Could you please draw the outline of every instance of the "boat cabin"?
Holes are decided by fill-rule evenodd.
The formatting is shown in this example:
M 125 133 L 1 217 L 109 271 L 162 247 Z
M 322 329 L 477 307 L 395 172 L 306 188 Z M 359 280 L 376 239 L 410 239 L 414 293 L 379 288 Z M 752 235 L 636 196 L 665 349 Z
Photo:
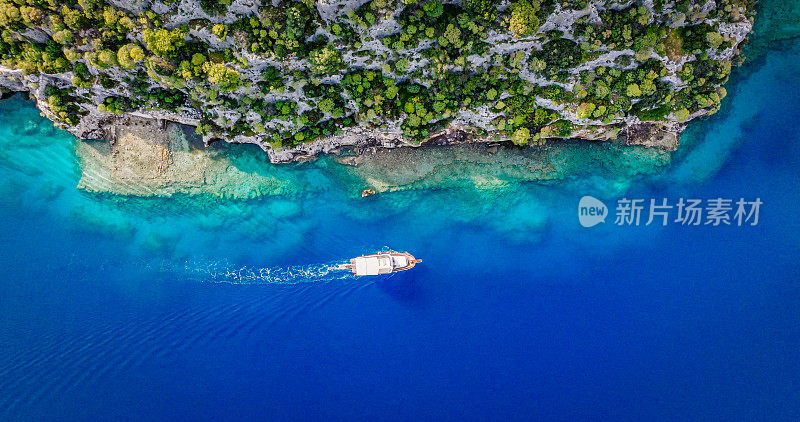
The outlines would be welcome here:
M 380 255 L 378 256 L 370 256 L 355 258 L 353 263 L 354 265 L 354 271 L 355 275 L 373 275 L 386 274 L 392 272 L 393 268 L 391 256 L 387 255 Z

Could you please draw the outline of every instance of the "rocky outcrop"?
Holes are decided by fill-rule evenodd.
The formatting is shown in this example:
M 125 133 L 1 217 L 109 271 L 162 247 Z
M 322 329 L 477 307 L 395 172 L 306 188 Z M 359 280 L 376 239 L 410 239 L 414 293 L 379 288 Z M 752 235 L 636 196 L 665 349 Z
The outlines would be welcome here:
M 679 135 L 685 127 L 685 124 L 677 123 L 664 124 L 651 122 L 642 122 L 625 126 L 620 136 L 626 145 L 639 145 L 648 147 L 659 148 L 668 151 L 673 151 L 678 148 L 679 140 Z

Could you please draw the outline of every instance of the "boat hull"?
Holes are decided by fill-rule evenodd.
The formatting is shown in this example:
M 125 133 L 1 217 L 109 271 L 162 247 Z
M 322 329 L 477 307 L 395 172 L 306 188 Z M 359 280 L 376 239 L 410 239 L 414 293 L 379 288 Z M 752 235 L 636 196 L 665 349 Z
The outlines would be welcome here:
M 364 255 L 351 259 L 349 263 L 340 265 L 337 269 L 346 270 L 350 270 L 356 276 L 377 275 L 386 274 L 409 270 L 421 261 L 409 253 L 405 252 L 392 252 L 379 253 Z

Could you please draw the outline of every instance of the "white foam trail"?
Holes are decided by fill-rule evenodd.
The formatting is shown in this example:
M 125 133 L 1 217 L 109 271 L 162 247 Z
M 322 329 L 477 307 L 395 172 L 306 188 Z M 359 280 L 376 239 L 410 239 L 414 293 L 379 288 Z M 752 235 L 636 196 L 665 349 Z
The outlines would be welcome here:
M 291 285 L 305 283 L 320 283 L 349 278 L 353 277 L 349 271 L 337 270 L 337 263 L 325 263 L 300 266 L 276 267 L 263 267 L 235 266 L 226 261 L 214 262 L 207 262 L 187 261 L 182 269 L 188 273 L 200 277 L 201 281 L 213 283 L 257 285 L 262 284 L 272 284 Z

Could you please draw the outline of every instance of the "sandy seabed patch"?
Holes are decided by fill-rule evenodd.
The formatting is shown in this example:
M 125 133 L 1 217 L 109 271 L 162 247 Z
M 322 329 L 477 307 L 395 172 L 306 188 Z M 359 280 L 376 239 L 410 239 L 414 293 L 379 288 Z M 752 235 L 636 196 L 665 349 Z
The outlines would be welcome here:
M 279 194 L 284 190 L 281 181 L 269 176 L 243 171 L 234 166 L 229 157 L 217 151 L 192 145 L 180 125 L 170 123 L 163 128 L 157 121 L 133 118 L 126 125 L 115 127 L 116 139 L 112 141 L 77 141 L 76 154 L 80 161 L 81 175 L 78 187 L 87 191 L 139 196 L 171 196 L 175 194 L 208 194 L 216 196 L 243 199 L 266 195 Z

